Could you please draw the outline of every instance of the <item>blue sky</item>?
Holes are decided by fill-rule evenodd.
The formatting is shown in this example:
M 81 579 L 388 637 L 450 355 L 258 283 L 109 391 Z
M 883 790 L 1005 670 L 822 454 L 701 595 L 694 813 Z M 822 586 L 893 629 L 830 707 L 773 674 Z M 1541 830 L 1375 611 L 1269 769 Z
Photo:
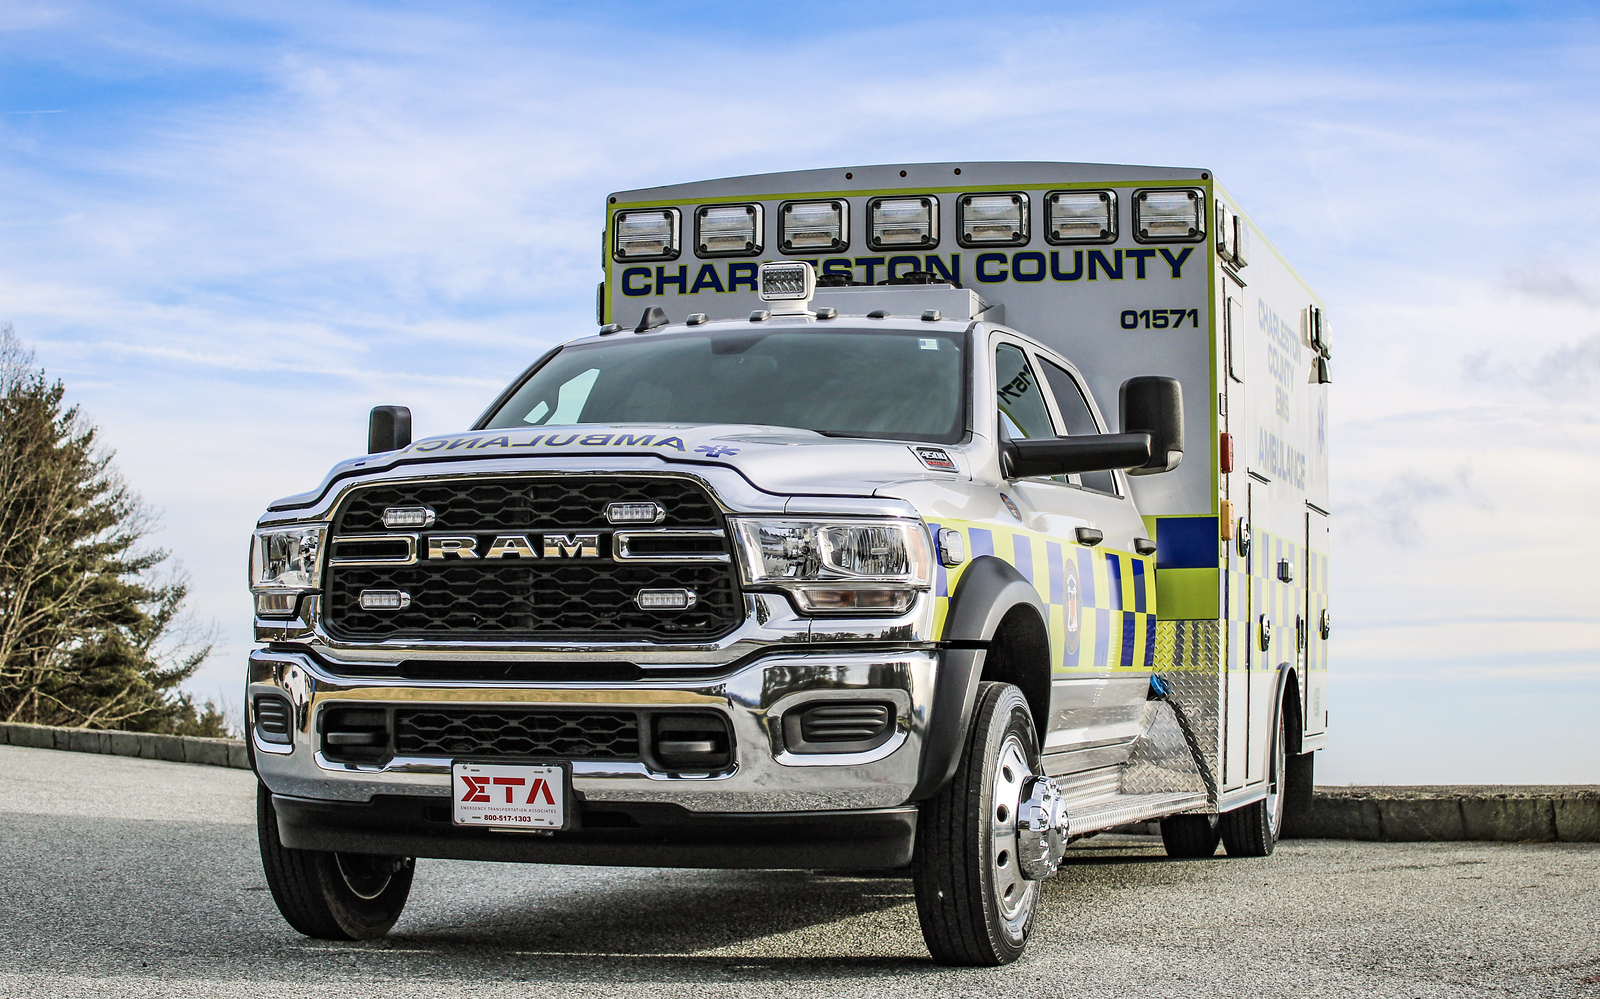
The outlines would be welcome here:
M 1333 745 L 1318 763 L 1328 782 L 1599 781 L 1600 627 L 1595 499 L 1600 495 L 1600 169 L 1600 18 L 1586 5 L 1193 3 L 1070 7 L 1038 4 L 459 4 L 9 3 L 0 9 L 0 312 L 103 427 L 125 475 L 164 516 L 159 538 L 193 575 L 196 615 L 221 627 L 221 651 L 191 686 L 235 700 L 249 633 L 242 556 L 250 524 L 269 499 L 310 486 L 334 460 L 363 448 L 366 409 L 381 402 L 411 405 L 420 434 L 459 428 L 545 344 L 590 331 L 604 196 L 614 190 L 760 171 L 898 161 L 1049 158 L 1212 168 L 1326 301 L 1336 335 Z

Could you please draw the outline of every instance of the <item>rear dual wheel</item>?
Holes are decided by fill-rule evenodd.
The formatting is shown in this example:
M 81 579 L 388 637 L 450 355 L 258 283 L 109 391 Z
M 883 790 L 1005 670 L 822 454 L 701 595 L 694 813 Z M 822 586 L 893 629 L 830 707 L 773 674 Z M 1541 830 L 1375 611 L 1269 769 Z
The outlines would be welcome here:
M 1287 771 L 1286 704 L 1280 706 L 1273 744 L 1267 797 L 1220 815 L 1219 829 L 1227 854 L 1231 857 L 1263 857 L 1271 854 L 1282 830 L 1286 802 L 1285 777 Z

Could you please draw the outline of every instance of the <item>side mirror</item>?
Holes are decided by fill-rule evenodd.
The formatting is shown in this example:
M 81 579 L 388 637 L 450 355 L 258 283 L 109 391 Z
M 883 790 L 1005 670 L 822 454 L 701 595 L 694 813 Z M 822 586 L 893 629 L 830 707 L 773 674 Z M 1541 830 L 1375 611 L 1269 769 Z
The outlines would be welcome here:
M 1151 436 L 1147 433 L 1125 433 L 1010 441 L 1002 441 L 1001 458 L 1004 476 L 1011 478 L 1081 473 L 1142 466 L 1151 462 Z
M 1147 463 L 1127 469 L 1130 475 L 1154 474 L 1174 470 L 1183 458 L 1184 442 L 1181 384 L 1175 378 L 1160 376 L 1140 376 L 1125 381 L 1120 390 L 1121 427 L 1124 433 L 1147 433 L 1151 440 L 1151 455 Z
M 411 413 L 409 408 L 401 406 L 380 406 L 372 408 L 369 419 L 368 454 L 399 450 L 409 445 L 412 440 Z

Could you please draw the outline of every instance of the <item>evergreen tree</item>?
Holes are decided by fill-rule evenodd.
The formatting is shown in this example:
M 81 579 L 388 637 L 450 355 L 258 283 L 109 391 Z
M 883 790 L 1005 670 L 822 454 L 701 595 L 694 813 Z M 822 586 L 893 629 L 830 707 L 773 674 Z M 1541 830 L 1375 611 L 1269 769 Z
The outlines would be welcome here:
M 65 403 L 63 383 L 49 380 L 7 324 L 0 327 L 0 721 L 223 735 L 220 713 L 213 704 L 202 710 L 176 688 L 209 657 L 212 643 L 185 633 L 181 611 L 189 587 L 181 571 L 160 571 L 169 553 L 140 545 L 155 526 L 154 516 L 112 468 L 113 453 L 98 442 L 98 429 Z

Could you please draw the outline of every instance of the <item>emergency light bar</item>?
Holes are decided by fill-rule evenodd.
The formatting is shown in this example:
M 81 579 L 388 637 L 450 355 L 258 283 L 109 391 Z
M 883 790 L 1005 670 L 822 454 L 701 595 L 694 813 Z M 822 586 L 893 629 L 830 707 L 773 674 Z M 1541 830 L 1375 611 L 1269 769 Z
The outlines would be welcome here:
M 849 247 L 849 211 L 847 202 L 839 200 L 788 201 L 780 206 L 780 244 L 784 252 L 841 252 Z
M 1134 200 L 1133 222 L 1135 239 L 1140 242 L 1189 242 L 1201 240 L 1205 235 L 1204 197 L 1200 191 L 1192 189 L 1173 190 L 1144 190 L 1136 192 Z
M 760 204 L 703 205 L 696 210 L 696 243 L 699 255 L 704 257 L 760 254 L 762 249 L 763 209 Z
M 871 199 L 868 203 L 869 228 L 868 241 L 870 248 L 879 250 L 898 248 L 933 248 L 938 244 L 938 202 L 936 198 L 924 197 L 888 197 Z
M 1116 192 L 1108 190 L 1059 191 L 1046 194 L 1046 242 L 1057 244 L 1114 242 L 1117 237 Z
M 1029 204 L 1027 195 L 1023 193 L 979 194 L 963 195 L 958 202 L 958 242 L 965 247 L 993 245 L 1025 245 L 1029 238 Z
M 614 218 L 614 257 L 617 261 L 663 259 L 676 259 L 680 252 L 680 212 L 675 208 L 618 211 Z
M 769 261 L 760 264 L 758 276 L 759 294 L 762 300 L 771 303 L 783 303 L 784 307 L 771 309 L 771 315 L 809 315 L 808 304 L 815 293 L 816 286 L 815 273 L 810 263 L 805 261 Z

